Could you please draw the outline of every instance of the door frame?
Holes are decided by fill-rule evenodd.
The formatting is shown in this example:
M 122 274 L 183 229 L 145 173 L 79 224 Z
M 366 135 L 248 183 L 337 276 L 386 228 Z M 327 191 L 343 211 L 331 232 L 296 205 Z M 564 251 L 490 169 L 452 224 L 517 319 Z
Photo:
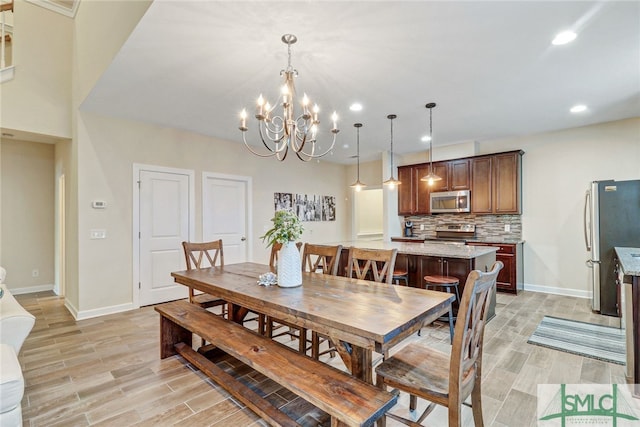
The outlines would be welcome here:
M 246 184 L 245 216 L 246 222 L 246 233 L 248 236 L 252 236 L 253 229 L 252 212 L 252 177 L 250 176 L 237 175 L 209 172 L 202 172 L 202 193 L 201 202 L 202 234 L 204 237 L 205 233 L 205 219 L 206 217 L 204 209 L 207 189 L 206 183 L 208 178 L 223 179 L 234 181 L 240 181 Z M 249 242 L 247 245 L 247 261 L 253 261 L 253 238 L 248 238 Z
M 132 188 L 132 246 L 133 250 L 132 257 L 132 300 L 134 308 L 140 308 L 140 251 L 140 195 L 139 178 L 142 171 L 187 175 L 189 179 L 188 191 L 189 203 L 189 213 L 188 217 L 189 225 L 189 240 L 193 240 L 195 231 L 195 171 L 191 169 L 183 169 L 135 163 L 133 165 Z

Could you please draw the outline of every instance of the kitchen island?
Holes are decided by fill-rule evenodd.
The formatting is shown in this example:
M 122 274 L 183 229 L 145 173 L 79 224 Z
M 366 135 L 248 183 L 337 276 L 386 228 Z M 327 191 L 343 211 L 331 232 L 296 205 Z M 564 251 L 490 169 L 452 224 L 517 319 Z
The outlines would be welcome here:
M 496 260 L 496 254 L 497 248 L 489 246 L 471 246 L 460 244 L 455 244 L 426 242 L 422 243 L 412 242 L 354 241 L 344 241 L 330 244 L 339 244 L 343 246 L 339 271 L 340 276 L 346 273 L 348 253 L 350 247 L 366 249 L 397 249 L 396 270 L 405 270 L 408 274 L 408 283 L 410 287 L 424 288 L 424 275 L 444 275 L 456 277 L 460 280 L 459 290 L 462 295 L 468 274 L 473 270 L 489 271 Z M 488 316 L 490 318 L 495 315 L 495 291 L 491 298 Z
M 623 320 L 625 324 L 627 339 L 627 376 L 630 383 L 635 385 L 633 393 L 635 397 L 640 397 L 640 349 L 640 248 L 619 247 L 615 247 L 616 263 L 619 267 L 622 279 L 618 285 L 623 287 L 625 299 L 625 308 L 623 308 Z

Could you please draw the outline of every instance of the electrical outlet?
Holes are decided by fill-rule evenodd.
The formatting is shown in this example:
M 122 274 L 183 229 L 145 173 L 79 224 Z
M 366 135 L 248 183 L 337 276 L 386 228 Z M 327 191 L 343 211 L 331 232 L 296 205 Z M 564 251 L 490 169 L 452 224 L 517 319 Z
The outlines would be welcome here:
M 510 224 L 505 224 L 504 226 L 504 230 L 505 232 L 509 232 L 511 231 L 511 227 Z
M 424 231 L 424 224 L 420 224 L 420 230 L 423 231 Z
M 37 278 L 35 277 L 39 277 L 39 270 L 37 269 L 33 269 L 32 272 L 32 277 Z

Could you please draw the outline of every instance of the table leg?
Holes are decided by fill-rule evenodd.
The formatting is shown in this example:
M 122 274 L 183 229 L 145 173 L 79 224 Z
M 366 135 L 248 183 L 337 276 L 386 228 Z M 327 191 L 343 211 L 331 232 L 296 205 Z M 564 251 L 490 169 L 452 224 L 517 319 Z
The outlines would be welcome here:
M 343 341 L 337 340 L 330 338 L 331 343 L 336 349 L 341 358 L 353 376 L 371 384 L 373 384 L 373 378 L 372 373 L 373 367 L 372 350 L 357 346 L 352 345 Z
M 239 324 L 243 324 L 243 321 L 249 311 L 248 309 L 235 304 L 229 303 L 228 306 L 229 306 L 228 310 L 229 310 L 228 318 L 234 322 Z

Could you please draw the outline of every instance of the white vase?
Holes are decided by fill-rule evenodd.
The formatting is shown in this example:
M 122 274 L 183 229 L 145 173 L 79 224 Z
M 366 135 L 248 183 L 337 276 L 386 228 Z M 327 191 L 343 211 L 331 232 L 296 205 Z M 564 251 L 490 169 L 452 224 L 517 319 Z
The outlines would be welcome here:
M 288 242 L 283 244 L 278 254 L 277 273 L 278 286 L 283 287 L 294 287 L 302 285 L 301 262 L 300 253 L 295 243 L 296 242 Z

